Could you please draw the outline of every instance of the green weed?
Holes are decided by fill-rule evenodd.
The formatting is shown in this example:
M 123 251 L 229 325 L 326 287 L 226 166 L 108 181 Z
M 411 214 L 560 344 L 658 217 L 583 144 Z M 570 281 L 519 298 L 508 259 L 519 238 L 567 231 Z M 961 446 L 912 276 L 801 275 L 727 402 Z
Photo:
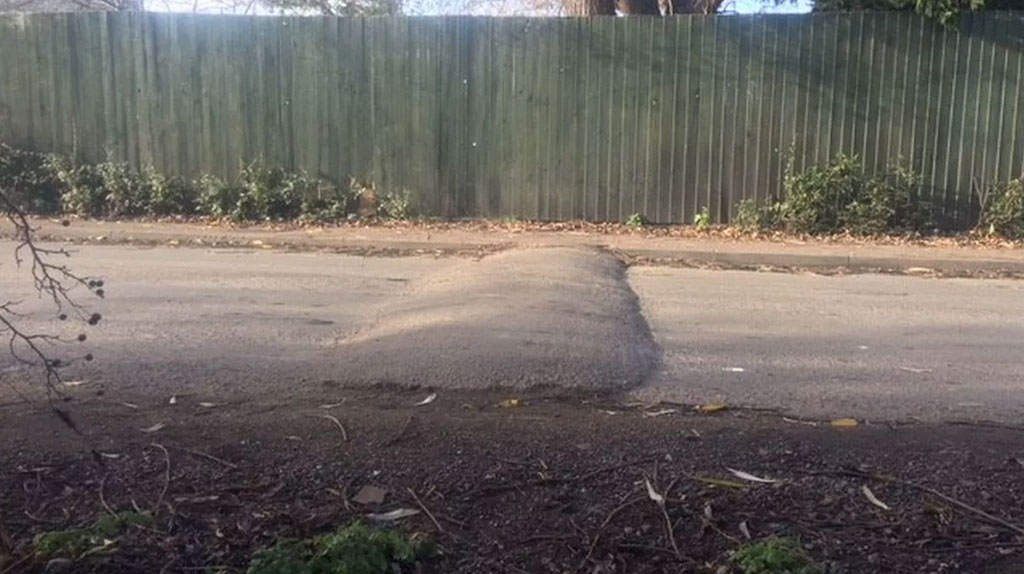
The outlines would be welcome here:
M 97 519 L 93 526 L 39 533 L 33 541 L 34 552 L 40 560 L 49 560 L 55 558 L 65 558 L 76 560 L 90 554 L 107 553 L 112 551 L 115 539 L 131 526 L 153 526 L 153 516 L 146 512 L 122 512 L 115 515 L 105 514 Z
M 710 229 L 712 221 L 709 209 L 706 205 L 701 211 L 695 214 L 694 219 L 694 225 L 698 230 L 703 231 Z
M 411 193 L 408 190 L 402 189 L 382 193 L 379 198 L 378 209 L 378 217 L 389 220 L 406 220 L 415 216 Z
M 248 574 L 382 574 L 401 573 L 403 567 L 412 567 L 417 561 L 435 556 L 436 550 L 432 542 L 413 540 L 396 531 L 372 528 L 360 523 L 354 523 L 334 532 L 303 540 L 285 539 L 268 548 L 259 550 L 254 554 L 248 569 Z
M 639 213 L 633 213 L 626 219 L 625 224 L 628 227 L 637 228 L 641 228 L 646 226 L 650 223 L 648 219 L 643 214 Z
M 797 541 L 789 538 L 770 538 L 763 541 L 746 545 L 742 547 L 733 554 L 732 560 L 743 574 L 820 574 L 824 572 L 823 568 L 814 562 Z

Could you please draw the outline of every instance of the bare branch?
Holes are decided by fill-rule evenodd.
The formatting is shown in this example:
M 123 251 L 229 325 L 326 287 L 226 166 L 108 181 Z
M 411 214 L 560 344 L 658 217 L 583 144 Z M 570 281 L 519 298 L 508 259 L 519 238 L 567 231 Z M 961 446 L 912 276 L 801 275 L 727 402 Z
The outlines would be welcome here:
M 13 226 L 13 237 L 16 242 L 14 252 L 15 262 L 20 267 L 28 261 L 34 287 L 40 295 L 51 300 L 57 309 L 59 319 L 66 320 L 68 310 L 73 311 L 79 319 L 91 325 L 97 324 L 102 317 L 97 313 L 89 313 L 72 296 L 73 289 L 80 287 L 99 297 L 104 297 L 103 281 L 76 274 L 63 264 L 51 262 L 52 257 L 67 258 L 71 255 L 66 249 L 45 247 L 35 243 L 35 232 L 24 210 L 0 189 L 0 211 Z M 44 346 L 66 342 L 57 335 L 42 333 L 31 333 L 20 327 L 18 321 L 23 315 L 15 311 L 16 301 L 8 301 L 0 305 L 0 333 L 7 338 L 8 350 L 12 357 L 20 363 L 42 368 L 46 375 L 47 391 L 51 396 L 57 392 L 56 384 L 61 381 L 60 369 L 71 362 L 53 357 Z M 85 341 L 85 334 L 80 334 L 77 341 Z M 90 361 L 93 356 L 86 354 L 83 358 Z M 19 350 L 29 352 L 25 357 Z

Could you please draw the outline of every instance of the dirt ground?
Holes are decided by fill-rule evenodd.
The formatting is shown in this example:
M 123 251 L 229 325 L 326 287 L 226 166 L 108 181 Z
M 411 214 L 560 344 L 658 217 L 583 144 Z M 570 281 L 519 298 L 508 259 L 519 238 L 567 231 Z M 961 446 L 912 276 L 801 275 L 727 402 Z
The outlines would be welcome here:
M 418 511 L 390 526 L 437 540 L 442 553 L 416 569 L 425 573 L 736 573 L 730 554 L 745 543 L 775 536 L 795 538 L 829 573 L 1024 573 L 1024 427 L 989 424 L 860 424 L 844 427 L 822 421 L 790 419 L 775 411 L 731 408 L 701 410 L 694 405 L 637 402 L 637 396 L 606 391 L 433 389 L 386 386 L 352 387 L 298 369 L 272 393 L 233 395 L 131 393 L 116 385 L 76 388 L 73 401 L 50 404 L 5 398 L 0 404 L 0 574 L 27 572 L 244 572 L 254 551 L 284 537 L 308 537 L 397 508 Z M 845 271 L 879 269 L 906 273 L 1018 276 L 1021 252 L 1003 245 L 962 247 L 953 238 L 948 244 L 860 246 L 854 243 L 787 243 L 760 254 L 741 240 L 682 244 L 689 237 L 619 230 L 522 228 L 513 224 L 471 231 L 428 227 L 282 231 L 242 230 L 143 223 L 75 222 L 80 237 L 48 236 L 81 242 L 184 246 L 183 233 L 196 245 L 352 251 L 364 254 L 439 253 L 478 256 L 516 246 L 559 246 L 551 237 L 640 259 L 669 257 L 665 264 L 719 268 L 761 268 L 767 256 L 784 258 L 772 270 L 808 267 Z M 99 551 L 75 562 L 39 560 L 32 552 L 37 534 L 91 525 L 100 515 L 133 510 L 151 511 L 154 523 L 130 527 Z M 370 485 L 387 491 L 382 502 L 358 503 L 359 493 Z M 406 244 L 380 248 L 381 235 L 406 235 Z M 173 356 L 179 377 L 190 378 L 188 362 Z M 646 484 L 666 501 L 663 508 L 652 500 Z
M 370 513 L 405 508 L 421 510 L 396 527 L 436 538 L 442 556 L 421 566 L 421 572 L 458 573 L 504 572 L 519 573 L 730 572 L 730 551 L 746 541 L 775 535 L 797 537 L 814 558 L 835 572 L 1024 572 L 1024 429 L 990 426 L 864 425 L 841 429 L 825 422 L 795 421 L 771 412 L 728 409 L 706 414 L 689 405 L 629 405 L 626 398 L 539 390 L 521 394 L 492 391 L 441 391 L 431 403 L 415 405 L 432 394 L 429 389 L 343 388 L 323 380 L 325 402 L 200 404 L 188 395 L 162 405 L 125 405 L 116 397 L 94 396 L 63 405 L 85 436 L 73 433 L 42 404 L 0 406 L 0 528 L 9 558 L 0 571 L 119 572 L 244 571 L 253 550 L 284 536 L 306 536 L 327 531 Z M 108 554 L 97 554 L 75 564 L 33 562 L 29 542 L 37 533 L 87 524 L 103 513 L 135 508 L 155 510 L 155 525 L 134 527 L 118 539 Z M 351 500 L 367 484 L 388 490 L 384 503 L 361 505 Z M 645 479 L 666 499 L 665 514 L 647 495 Z M 728 468 L 779 481 L 771 484 L 743 481 Z M 867 486 L 888 511 L 869 501 L 862 488 Z M 666 514 L 679 553 L 667 538 Z M 501 406 L 509 398 L 519 398 L 519 406 Z

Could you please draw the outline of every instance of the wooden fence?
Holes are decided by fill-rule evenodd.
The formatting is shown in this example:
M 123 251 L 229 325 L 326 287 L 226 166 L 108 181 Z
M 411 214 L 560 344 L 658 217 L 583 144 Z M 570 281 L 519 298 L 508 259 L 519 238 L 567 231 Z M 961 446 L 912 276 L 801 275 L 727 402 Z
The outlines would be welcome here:
M 304 169 L 341 182 L 351 175 L 371 179 L 385 189 L 408 188 L 422 211 L 434 215 L 619 220 L 638 212 L 657 222 L 688 222 L 705 206 L 716 220 L 727 220 L 740 199 L 778 196 L 788 149 L 798 170 L 841 152 L 859 155 L 871 170 L 902 157 L 926 177 L 922 192 L 952 222 L 968 224 L 976 208 L 971 189 L 1024 173 L 1024 13 L 992 13 L 966 18 L 958 29 L 948 29 L 907 13 L 818 14 L 790 16 L 702 16 L 571 19 L 406 18 L 386 19 L 294 18 L 97 13 L 0 17 L 0 139 L 24 147 L 73 153 L 86 162 L 114 158 L 176 174 L 235 174 L 243 161 L 260 158 L 271 164 Z

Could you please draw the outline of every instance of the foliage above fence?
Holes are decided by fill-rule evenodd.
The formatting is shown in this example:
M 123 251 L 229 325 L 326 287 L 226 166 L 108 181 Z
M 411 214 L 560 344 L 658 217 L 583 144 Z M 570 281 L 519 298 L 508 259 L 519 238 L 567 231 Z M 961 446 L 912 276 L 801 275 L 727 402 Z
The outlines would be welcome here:
M 900 160 L 922 178 L 913 196 L 927 202 L 941 225 L 974 223 L 979 206 L 974 192 L 1024 173 L 1024 14 L 990 13 L 964 18 L 956 30 L 911 14 L 862 13 L 768 16 L 576 19 L 417 18 L 413 19 L 257 18 L 145 14 L 78 14 L 0 17 L 0 138 L 21 147 L 66 153 L 93 164 L 108 159 L 189 178 L 211 172 L 230 182 L 254 160 L 344 183 L 352 176 L 375 183 L 381 191 L 411 189 L 421 212 L 429 215 L 621 220 L 637 212 L 653 222 L 691 222 L 706 209 L 711 220 L 726 221 L 744 198 L 768 205 L 781 195 L 789 148 L 797 173 L 840 154 L 859 156 L 869 176 Z

